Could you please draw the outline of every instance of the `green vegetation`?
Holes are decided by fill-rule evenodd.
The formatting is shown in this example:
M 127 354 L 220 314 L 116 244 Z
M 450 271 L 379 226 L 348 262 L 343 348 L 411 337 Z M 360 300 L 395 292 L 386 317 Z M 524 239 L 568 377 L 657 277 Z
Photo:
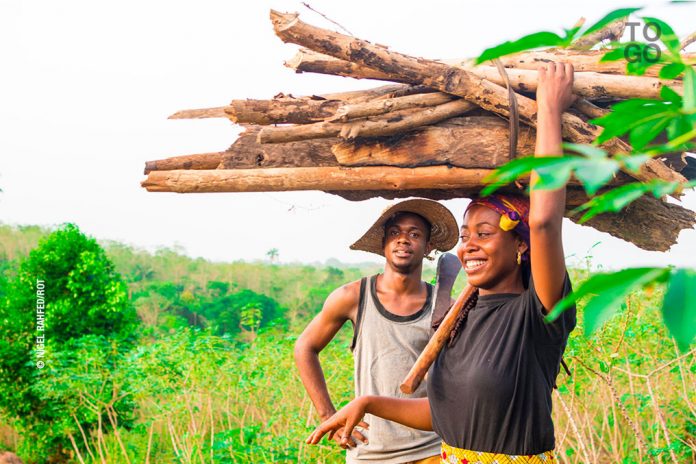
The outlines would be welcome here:
M 0 447 L 17 452 L 27 462 L 63 461 L 92 463 L 159 462 L 206 463 L 344 462 L 342 450 L 329 443 L 309 448 L 303 441 L 318 421 L 295 371 L 292 353 L 294 340 L 334 287 L 380 269 L 259 263 L 212 263 L 184 256 L 172 250 L 161 250 L 153 255 L 110 242 L 105 245 L 106 252 L 71 225 L 50 234 L 45 229 L 0 227 L 0 243 L 5 244 L 0 283 L 2 301 L 0 379 Z M 651 293 L 642 290 L 629 295 L 616 315 L 588 338 L 583 333 L 583 319 L 571 337 L 565 357 L 574 375 L 560 374 L 553 400 L 559 462 L 691 462 L 696 446 L 696 362 L 692 352 L 681 354 L 661 322 L 657 304 L 663 297 L 661 288 Z M 321 356 L 335 402 L 347 403 L 352 391 L 351 329 L 347 326 Z M 52 346 L 44 369 L 37 369 L 32 352 L 35 275 L 44 271 L 46 285 L 57 290 L 46 301 L 46 339 Z M 589 278 L 589 270 L 573 270 L 574 283 Z M 57 332 L 61 320 L 70 321 L 75 329 Z M 97 318 L 93 315 L 106 296 L 112 298 Z M 66 288 L 91 289 L 75 296 Z M 89 262 L 89 272 L 72 272 L 68 269 L 84 269 Z M 130 324 L 137 310 L 137 323 Z M 20 296 L 26 306 L 17 306 Z

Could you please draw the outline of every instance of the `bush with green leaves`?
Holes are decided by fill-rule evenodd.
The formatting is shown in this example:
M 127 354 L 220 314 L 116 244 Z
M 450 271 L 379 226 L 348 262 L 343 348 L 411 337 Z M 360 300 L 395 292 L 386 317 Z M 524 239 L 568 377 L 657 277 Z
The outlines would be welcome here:
M 87 421 L 82 424 L 87 427 L 101 419 L 92 415 L 90 421 L 78 410 L 85 405 L 72 396 L 57 394 L 64 382 L 59 380 L 65 373 L 83 363 L 88 352 L 98 360 L 107 340 L 113 340 L 120 350 L 126 349 L 133 340 L 137 322 L 136 312 L 128 299 L 126 286 L 103 250 L 95 240 L 84 235 L 75 225 L 67 224 L 40 241 L 38 246 L 19 265 L 16 275 L 7 283 L 0 306 L 0 410 L 21 433 L 23 439 L 20 448 L 29 459 L 42 458 L 57 453 L 66 445 L 66 430 L 77 431 L 77 423 L 69 419 L 74 415 Z M 91 382 L 88 378 L 79 376 L 69 395 L 80 395 Z M 37 311 L 39 297 L 44 299 L 43 330 Z M 37 343 L 37 336 L 43 336 L 45 352 L 42 358 Z M 104 368 L 95 366 L 93 374 L 101 372 Z M 80 357 L 76 347 L 81 347 L 85 356 Z M 43 286 L 43 295 L 36 293 Z M 120 404 L 114 407 L 121 412 Z

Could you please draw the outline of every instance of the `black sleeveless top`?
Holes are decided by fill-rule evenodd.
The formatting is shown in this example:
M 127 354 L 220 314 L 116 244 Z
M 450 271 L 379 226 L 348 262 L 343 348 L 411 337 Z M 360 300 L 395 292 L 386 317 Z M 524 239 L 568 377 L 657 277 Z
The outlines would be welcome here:
M 551 416 L 552 402 L 551 395 L 566 342 L 576 323 L 575 307 L 569 308 L 553 323 L 545 323 L 542 305 L 530 280 L 530 288 L 521 294 L 501 294 L 480 296 L 476 305 L 469 313 L 452 347 L 445 346 L 429 371 L 427 389 L 432 415 L 433 428 L 447 445 L 470 450 L 517 455 L 538 454 L 555 448 L 554 430 Z M 566 274 L 564 296 L 572 291 Z

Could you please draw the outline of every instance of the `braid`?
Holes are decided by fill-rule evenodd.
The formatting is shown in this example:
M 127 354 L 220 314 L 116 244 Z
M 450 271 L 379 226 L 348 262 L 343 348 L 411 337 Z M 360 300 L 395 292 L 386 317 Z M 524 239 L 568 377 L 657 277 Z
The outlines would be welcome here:
M 466 319 L 468 315 L 469 311 L 475 307 L 477 303 L 479 293 L 478 288 L 465 303 L 462 309 L 458 315 L 453 327 L 450 333 L 449 338 L 448 347 L 452 346 L 459 332 L 460 327 Z

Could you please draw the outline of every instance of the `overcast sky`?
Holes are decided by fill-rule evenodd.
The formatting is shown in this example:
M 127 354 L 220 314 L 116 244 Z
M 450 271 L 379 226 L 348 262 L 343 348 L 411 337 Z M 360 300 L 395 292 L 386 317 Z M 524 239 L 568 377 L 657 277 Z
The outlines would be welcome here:
M 350 251 L 347 246 L 364 232 L 388 202 L 381 199 L 355 203 L 321 192 L 184 194 L 148 193 L 140 185 L 145 161 L 173 156 L 225 150 L 240 131 L 227 120 L 166 120 L 167 116 L 180 109 L 226 105 L 232 99 L 269 98 L 278 93 L 316 94 L 372 87 L 380 84 L 336 77 L 294 73 L 282 65 L 298 48 L 281 42 L 273 33 L 268 16 L 269 8 L 300 12 L 305 21 L 324 27 L 336 28 L 297 1 L 190 1 L 0 0 L 0 219 L 2 223 L 54 225 L 70 221 L 98 239 L 115 240 L 151 250 L 161 246 L 181 246 L 189 255 L 219 261 L 262 259 L 270 248 L 279 248 L 281 262 L 316 262 L 332 257 L 351 262 L 378 260 L 367 253 Z M 401 52 L 435 59 L 474 56 L 487 47 L 540 29 L 559 31 L 585 16 L 590 23 L 617 6 L 637 6 L 632 3 L 588 0 L 581 2 L 417 1 L 349 1 L 309 0 L 310 4 L 361 37 Z M 566 221 L 564 225 L 565 248 L 571 262 L 585 256 L 595 242 L 602 242 L 591 251 L 595 264 L 607 267 L 659 264 L 696 265 L 696 230 L 684 231 L 670 253 L 650 253 L 610 236 Z M 646 13 L 669 21 L 681 37 L 691 32 L 696 22 L 696 4 L 647 8 Z M 466 199 L 445 202 L 460 222 Z M 686 196 L 685 206 L 696 210 L 696 193 Z

